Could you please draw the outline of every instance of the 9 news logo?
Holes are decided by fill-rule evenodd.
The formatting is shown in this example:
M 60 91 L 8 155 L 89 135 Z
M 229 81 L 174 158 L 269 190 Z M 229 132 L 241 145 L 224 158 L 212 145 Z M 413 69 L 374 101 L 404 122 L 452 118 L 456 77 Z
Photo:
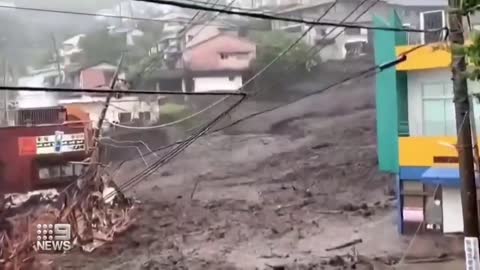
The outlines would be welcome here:
M 34 245 L 34 249 L 38 251 L 51 252 L 61 252 L 68 251 L 72 249 L 72 245 L 71 224 L 37 224 L 36 239 L 37 240 Z

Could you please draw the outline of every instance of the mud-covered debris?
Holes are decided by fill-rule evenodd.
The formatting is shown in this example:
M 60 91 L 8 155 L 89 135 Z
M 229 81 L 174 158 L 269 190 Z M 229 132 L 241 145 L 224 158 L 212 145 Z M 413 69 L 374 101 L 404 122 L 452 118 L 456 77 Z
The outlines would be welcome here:
M 135 211 L 137 207 L 133 200 L 127 199 L 120 193 L 115 185 L 109 185 L 114 182 L 103 174 L 92 174 L 91 186 L 80 188 L 76 185 L 72 186 L 71 190 L 67 189 L 62 193 L 52 190 L 31 192 L 26 194 L 11 194 L 6 196 L 6 202 L 0 212 L 0 224 L 4 224 L 0 229 L 0 263 L 4 266 L 9 266 L 12 270 L 33 269 L 46 269 L 35 248 L 37 224 L 71 223 L 72 240 L 74 247 L 78 247 L 87 252 L 91 252 L 104 244 L 114 241 L 116 235 L 123 233 L 131 227 L 135 221 Z M 16 214 L 11 216 L 5 214 L 10 210 Z
M 162 270 L 161 265 L 162 267 L 161 263 L 155 260 L 149 260 L 145 262 L 141 265 L 141 266 L 139 270 Z

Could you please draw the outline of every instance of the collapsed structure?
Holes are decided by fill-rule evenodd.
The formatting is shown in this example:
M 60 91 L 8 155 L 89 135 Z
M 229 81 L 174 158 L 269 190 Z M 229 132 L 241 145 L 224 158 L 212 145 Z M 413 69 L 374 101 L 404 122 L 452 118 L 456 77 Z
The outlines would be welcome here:
M 116 188 L 105 167 L 99 161 L 100 150 L 92 151 L 92 129 L 89 121 L 79 121 L 80 117 L 62 107 L 22 110 L 16 111 L 17 125 L 0 129 L 0 147 L 5 150 L 0 154 L 0 188 L 5 194 L 0 194 L 0 264 L 3 269 L 41 269 L 38 251 L 34 250 L 34 244 L 37 239 L 36 230 L 38 224 L 54 224 L 63 223 L 70 224 L 73 245 L 80 247 L 89 253 L 106 242 L 112 241 L 115 234 L 125 231 L 133 223 L 134 203 L 123 196 Z

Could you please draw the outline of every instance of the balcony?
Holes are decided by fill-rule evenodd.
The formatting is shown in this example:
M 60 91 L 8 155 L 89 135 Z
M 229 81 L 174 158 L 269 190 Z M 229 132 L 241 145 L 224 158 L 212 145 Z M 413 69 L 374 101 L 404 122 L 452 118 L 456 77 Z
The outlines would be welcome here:
M 416 49 L 415 51 L 411 51 L 418 45 L 408 45 L 404 46 L 396 46 L 396 53 L 398 57 L 409 51 L 406 61 L 402 62 L 395 67 L 399 71 L 407 71 L 422 70 L 440 68 L 446 68 L 450 67 L 451 63 L 451 53 L 444 48 L 439 47 L 434 45 L 430 45 Z
M 399 163 L 401 167 L 458 167 L 458 154 L 455 147 L 456 141 L 456 137 L 399 137 Z

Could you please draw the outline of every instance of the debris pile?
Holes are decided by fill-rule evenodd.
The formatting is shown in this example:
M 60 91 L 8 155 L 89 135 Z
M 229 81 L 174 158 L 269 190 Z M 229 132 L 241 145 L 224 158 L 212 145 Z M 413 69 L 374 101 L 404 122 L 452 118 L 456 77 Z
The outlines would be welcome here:
M 14 194 L 6 195 L 0 206 L 0 269 L 12 270 L 35 269 L 48 269 L 41 266 L 44 259 L 40 259 L 40 255 L 35 244 L 37 240 L 37 224 L 51 224 L 66 223 L 71 225 L 71 239 L 73 246 L 81 249 L 86 252 L 91 252 L 106 243 L 113 241 L 115 236 L 124 232 L 135 222 L 136 204 L 133 200 L 126 198 L 118 190 L 106 171 L 101 171 L 95 166 L 87 172 L 79 180 L 61 192 L 53 190 L 23 194 Z

